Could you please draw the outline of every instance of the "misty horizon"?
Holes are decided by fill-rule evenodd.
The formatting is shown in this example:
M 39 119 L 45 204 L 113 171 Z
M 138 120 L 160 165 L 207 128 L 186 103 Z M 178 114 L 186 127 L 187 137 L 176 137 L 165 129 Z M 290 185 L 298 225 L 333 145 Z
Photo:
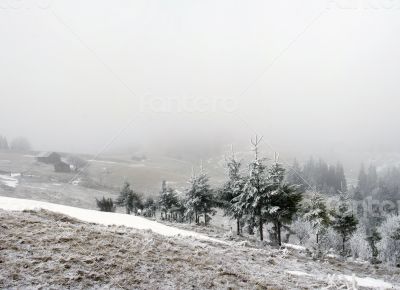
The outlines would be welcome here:
M 186 147 L 197 147 L 222 151 L 231 144 L 242 150 L 246 150 L 249 139 L 256 134 L 264 136 L 267 154 L 278 152 L 287 159 L 315 157 L 332 158 L 331 162 L 351 158 L 354 152 L 360 155 L 354 163 L 369 162 L 380 155 L 399 154 L 400 142 L 396 129 L 400 120 L 397 111 L 399 90 L 397 82 L 400 43 L 395 36 L 400 23 L 396 2 L 392 6 L 344 1 L 309 1 L 305 3 L 258 1 L 246 6 L 242 1 L 214 3 L 208 2 L 184 4 L 180 1 L 167 3 L 140 1 L 114 6 L 106 1 L 86 2 L 77 12 L 73 4 L 65 1 L 23 1 L 17 4 L 3 2 L 0 33 L 3 38 L 1 59 L 3 84 L 0 89 L 6 105 L 0 107 L 1 134 L 10 139 L 20 136 L 28 138 L 34 149 L 93 154 L 134 150 L 160 152 Z

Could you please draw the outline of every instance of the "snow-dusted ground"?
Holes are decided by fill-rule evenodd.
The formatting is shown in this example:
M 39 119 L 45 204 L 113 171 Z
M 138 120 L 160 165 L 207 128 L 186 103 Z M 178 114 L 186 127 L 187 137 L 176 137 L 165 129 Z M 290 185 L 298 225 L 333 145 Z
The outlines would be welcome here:
M 8 187 L 12 188 L 16 188 L 18 184 L 18 179 L 14 178 L 20 175 L 11 175 L 13 176 L 5 175 L 0 175 L 0 184 L 2 184 Z
M 0 208 L 6 210 L 16 210 L 18 211 L 25 210 L 44 209 L 63 214 L 76 218 L 82 221 L 106 225 L 111 225 L 124 226 L 144 230 L 151 230 L 156 233 L 167 236 L 172 236 L 193 237 L 198 239 L 222 243 L 227 243 L 201 234 L 172 227 L 138 216 L 116 213 L 111 213 L 85 209 L 67 206 L 51 203 L 32 200 L 6 197 L 0 196 Z
M 211 288 L 224 289 L 228 288 L 307 289 L 400 289 L 400 270 L 379 265 L 359 264 L 329 258 L 323 261 L 315 261 L 307 257 L 303 248 L 290 245 L 283 249 L 248 247 L 244 244 L 223 241 L 190 231 L 179 229 L 142 218 L 123 214 L 106 213 L 29 200 L 0 197 L 0 207 L 8 211 L 0 211 L 0 288 L 25 287 L 85 288 L 98 287 L 151 289 L 192 288 Z M 57 214 L 45 211 L 21 212 L 21 210 L 40 208 L 56 212 Z M 83 223 L 67 216 L 92 223 L 96 223 L 101 225 Z

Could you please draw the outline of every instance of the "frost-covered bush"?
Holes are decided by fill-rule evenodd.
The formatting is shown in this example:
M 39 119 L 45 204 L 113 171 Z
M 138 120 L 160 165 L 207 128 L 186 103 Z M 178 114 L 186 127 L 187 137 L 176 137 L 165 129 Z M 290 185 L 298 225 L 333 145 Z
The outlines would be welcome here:
M 313 239 L 314 233 L 313 227 L 311 223 L 312 222 L 307 221 L 302 218 L 298 218 L 293 222 L 291 226 L 291 230 L 294 232 L 297 237 L 299 241 L 299 244 L 305 246 L 310 246 L 311 240 Z
M 382 262 L 386 262 L 390 265 L 395 266 L 400 264 L 400 216 L 389 216 L 383 224 L 377 229 L 382 239 L 377 243 L 377 248 L 379 253 L 378 257 Z
M 342 245 L 342 239 L 338 233 L 333 229 L 328 227 L 322 236 L 318 245 L 319 249 L 322 253 L 327 253 L 331 251 L 332 250 L 335 252 L 340 252 Z
M 372 250 L 367 240 L 366 230 L 364 226 L 359 226 L 356 231 L 352 236 L 349 241 L 349 243 L 351 254 L 354 258 L 358 258 L 364 260 L 370 260 L 372 257 Z

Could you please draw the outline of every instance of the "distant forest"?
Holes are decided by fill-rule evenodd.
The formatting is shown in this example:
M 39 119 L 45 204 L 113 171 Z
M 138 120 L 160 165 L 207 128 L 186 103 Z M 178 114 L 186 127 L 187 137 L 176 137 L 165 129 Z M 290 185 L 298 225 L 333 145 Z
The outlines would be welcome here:
M 335 195 L 341 192 L 346 192 L 355 200 L 362 200 L 368 197 L 381 201 L 386 200 L 393 201 L 395 204 L 400 198 L 400 169 L 397 167 L 390 167 L 383 169 L 377 170 L 376 166 L 371 165 L 367 168 L 362 164 L 359 171 L 357 185 L 348 187 L 343 166 L 339 161 L 336 165 L 330 165 L 322 159 L 316 161 L 311 158 L 302 166 L 295 160 L 291 168 L 289 169 L 286 177 L 288 182 L 294 184 L 300 184 L 304 190 L 310 189 L 314 189 L 319 192 L 329 195 Z
M 295 160 L 287 175 L 287 181 L 292 184 L 298 184 L 304 187 L 304 189 L 309 189 L 311 188 L 324 193 L 333 195 L 347 191 L 347 183 L 343 166 L 340 162 L 335 165 L 328 165 L 328 163 L 321 159 L 317 161 L 311 158 L 301 167 L 297 160 Z

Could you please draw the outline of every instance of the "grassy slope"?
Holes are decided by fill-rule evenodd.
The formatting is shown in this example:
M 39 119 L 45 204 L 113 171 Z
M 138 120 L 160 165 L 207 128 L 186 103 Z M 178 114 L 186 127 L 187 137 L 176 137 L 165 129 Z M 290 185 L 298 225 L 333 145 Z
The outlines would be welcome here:
M 14 153 L 7 151 L 0 151 L 0 170 L 16 173 L 24 173 L 19 179 L 19 186 L 15 189 L 10 189 L 0 186 L 0 195 L 34 199 L 87 208 L 95 208 L 94 198 L 104 195 L 114 197 L 125 181 L 130 182 L 137 191 L 141 192 L 146 196 L 157 196 L 162 180 L 167 180 L 171 186 L 183 191 L 186 186 L 193 164 L 184 161 L 158 156 L 154 156 L 145 161 L 132 161 L 129 156 L 119 155 L 102 156 L 98 158 L 83 156 L 86 160 L 91 160 L 88 167 L 80 174 L 72 173 L 58 173 L 54 172 L 53 166 L 37 162 L 32 154 Z M 214 184 L 220 183 L 224 172 L 220 164 L 205 164 L 206 169 L 210 172 L 211 180 Z M 71 180 L 80 180 L 79 186 L 72 186 Z
M 386 280 L 395 279 L 400 273 L 394 269 L 391 272 L 384 268 L 374 268 L 369 265 L 346 264 L 338 261 L 329 261 L 322 263 L 314 261 L 299 253 L 269 248 L 262 249 L 215 244 L 191 239 L 168 238 L 146 231 L 140 231 L 119 227 L 107 227 L 79 222 L 65 216 L 45 211 L 33 212 L 14 212 L 0 211 L 0 288 L 50 287 L 57 288 L 91 288 L 95 287 L 141 289 L 203 289 L 207 288 L 222 289 L 297 289 L 321 288 L 335 281 L 332 290 L 344 284 L 337 279 L 327 279 L 328 274 L 355 272 L 356 275 L 367 274 Z M 292 275 L 286 272 L 293 270 L 305 271 L 314 277 Z

